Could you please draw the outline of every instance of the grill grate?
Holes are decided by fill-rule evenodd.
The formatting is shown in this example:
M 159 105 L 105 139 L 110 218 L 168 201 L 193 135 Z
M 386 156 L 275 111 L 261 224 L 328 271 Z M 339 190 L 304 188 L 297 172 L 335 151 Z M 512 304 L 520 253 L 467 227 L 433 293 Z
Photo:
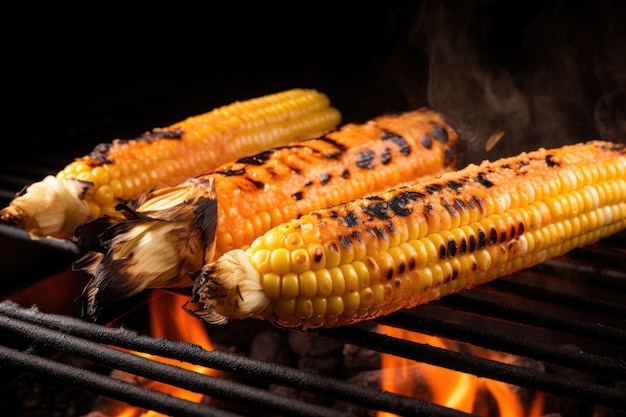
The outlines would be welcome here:
M 618 415 L 626 401 L 626 364 L 624 347 L 626 343 L 624 272 L 621 263 L 626 233 L 621 233 L 599 243 L 514 275 L 502 278 L 484 286 L 445 297 L 438 301 L 376 319 L 375 323 L 451 340 L 470 348 L 455 350 L 441 348 L 388 336 L 372 330 L 372 323 L 340 328 L 314 330 L 310 335 L 496 380 L 584 404 L 590 410 L 605 409 L 614 410 L 608 416 Z M 0 331 L 11 335 L 18 340 L 17 346 L 0 347 L 0 361 L 20 374 L 26 372 L 81 386 L 101 395 L 174 415 L 232 415 L 230 411 L 178 399 L 144 388 L 117 381 L 109 376 L 58 362 L 56 354 L 72 355 L 97 364 L 107 370 L 117 369 L 198 392 L 231 403 L 261 408 L 269 413 L 308 416 L 345 414 L 322 405 L 275 394 L 261 387 L 265 384 L 277 384 L 316 394 L 335 402 L 347 403 L 370 410 L 381 410 L 400 415 L 431 416 L 465 416 L 470 415 L 424 401 L 289 367 L 216 350 L 208 351 L 192 344 L 147 336 L 125 328 L 107 327 L 64 315 L 53 315 L 6 300 L 0 304 Z M 181 360 L 221 371 L 226 375 L 207 376 L 114 349 L 110 346 Z M 547 366 L 542 370 L 488 359 L 474 353 L 476 347 L 539 361 Z M 603 253 L 601 265 L 593 260 L 595 253 Z M 605 282 L 610 282 L 610 298 L 605 295 Z M 565 370 L 572 372 L 554 372 L 547 368 Z
M 250 405 L 293 416 L 323 416 L 344 415 L 329 409 L 278 396 L 246 385 L 238 384 L 153 361 L 101 345 L 102 343 L 184 361 L 264 381 L 290 385 L 357 404 L 408 416 L 466 416 L 467 414 L 437 406 L 430 403 L 365 387 L 358 387 L 343 381 L 312 374 L 273 364 L 260 362 L 233 354 L 217 351 L 207 351 L 195 345 L 163 339 L 154 339 L 125 329 L 104 327 L 65 316 L 58 316 L 42 313 L 33 308 L 25 309 L 9 301 L 4 301 L 0 306 L 2 329 L 48 347 L 97 362 L 105 363 L 148 378 L 232 401 L 242 401 Z M 160 412 L 181 413 L 188 415 L 229 415 L 225 414 L 196 414 L 211 412 L 205 408 L 183 401 L 172 401 L 165 395 L 149 393 L 138 387 L 129 388 L 129 384 L 120 384 L 108 376 L 99 377 L 81 369 L 72 369 L 42 358 L 3 347 L 0 351 L 0 358 L 5 365 L 18 366 L 26 370 L 61 379 L 67 382 L 83 384 L 104 395 L 111 395 L 137 406 L 148 407 Z

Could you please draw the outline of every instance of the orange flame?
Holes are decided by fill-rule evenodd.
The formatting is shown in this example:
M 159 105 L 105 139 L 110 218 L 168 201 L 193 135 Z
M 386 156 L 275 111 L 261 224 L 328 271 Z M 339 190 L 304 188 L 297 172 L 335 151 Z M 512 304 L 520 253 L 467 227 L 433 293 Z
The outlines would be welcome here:
M 150 335 L 156 338 L 160 337 L 197 344 L 207 350 L 213 350 L 213 345 L 201 321 L 191 319 L 180 307 L 187 301 L 188 297 L 168 292 L 155 292 L 149 300 L 149 313 L 151 324 Z M 156 381 L 150 381 L 144 387 L 169 394 L 173 396 L 195 402 L 200 402 L 204 395 Z M 139 352 L 133 352 L 138 355 L 206 375 L 216 375 L 218 371 L 201 366 Z M 129 406 L 115 417 L 168 417 L 160 413 L 153 411 L 145 411 Z
M 381 369 L 386 370 L 395 370 L 394 373 L 382 373 L 381 389 L 410 397 L 420 398 L 445 407 L 468 413 L 476 413 L 475 407 L 478 395 L 485 391 L 489 393 L 497 405 L 499 417 L 537 417 L 543 415 L 543 396 L 538 393 L 530 406 L 528 415 L 523 404 L 508 384 L 428 364 L 420 363 L 393 355 L 381 354 Z M 453 348 L 441 338 L 415 333 L 400 329 L 386 326 L 380 326 L 380 332 L 389 336 L 446 349 Z M 394 415 L 384 412 L 379 412 L 377 417 L 390 417 Z M 409 374 L 408 370 L 417 367 L 419 371 Z M 426 385 L 421 387 L 417 384 Z M 424 393 L 425 387 L 428 392 Z

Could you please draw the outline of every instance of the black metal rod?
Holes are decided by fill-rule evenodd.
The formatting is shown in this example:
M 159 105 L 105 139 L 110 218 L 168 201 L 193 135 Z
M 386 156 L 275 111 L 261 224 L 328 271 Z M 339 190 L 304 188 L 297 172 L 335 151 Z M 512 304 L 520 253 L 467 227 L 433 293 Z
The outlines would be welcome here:
M 109 366 L 114 363 L 117 369 L 122 369 L 127 372 L 203 394 L 233 401 L 243 402 L 252 406 L 262 407 L 267 410 L 293 416 L 323 417 L 328 416 L 341 416 L 342 414 L 324 407 L 310 404 L 273 394 L 267 391 L 223 379 L 201 374 L 181 368 L 152 360 L 106 346 L 34 324 L 15 320 L 6 316 L 0 316 L 0 328 L 58 350 L 102 364 Z
M 626 330 L 600 324 L 569 319 L 564 317 L 545 314 L 536 311 L 511 306 L 504 303 L 491 302 L 470 297 L 468 292 L 464 294 L 451 294 L 436 301 L 436 305 L 457 311 L 492 317 L 497 319 L 540 328 L 545 328 L 559 332 L 585 337 L 592 340 L 616 344 L 626 345 Z
M 421 316 L 404 312 L 399 312 L 375 320 L 379 323 L 408 330 L 446 338 L 467 343 L 485 348 L 531 358 L 540 361 L 585 371 L 601 376 L 626 380 L 626 362 L 613 358 L 552 346 L 548 344 L 517 338 L 510 335 L 504 335 L 479 328 L 439 319 Z
M 619 304 L 596 299 L 589 297 L 575 295 L 557 291 L 550 290 L 546 288 L 515 281 L 511 279 L 499 279 L 491 282 L 481 287 L 476 288 L 476 290 L 508 296 L 513 292 L 516 297 L 520 297 L 534 301 L 544 301 L 553 305 L 557 305 L 575 309 L 578 311 L 582 310 L 605 315 L 612 318 L 619 317 L 626 317 L 626 306 Z
M 207 351 L 197 345 L 161 338 L 157 339 L 138 334 L 132 330 L 120 328 L 110 328 L 87 322 L 71 317 L 43 313 L 34 307 L 25 309 L 11 301 L 0 302 L 0 318 L 4 316 L 12 320 L 54 329 L 66 335 L 80 335 L 91 340 L 128 349 L 180 360 L 268 382 L 272 382 L 302 389 L 368 408 L 391 412 L 399 415 L 422 417 L 429 416 L 452 417 L 467 417 L 472 415 L 417 399 L 382 391 L 375 388 L 358 386 L 336 379 L 308 373 L 284 366 L 262 362 L 241 356 L 219 351 Z M 32 339 L 40 339 L 39 335 L 26 335 Z M 0 329 L 4 321 L 0 320 Z M 300 415 L 296 413 L 288 415 Z
M 17 367 L 21 370 L 51 378 L 98 393 L 105 396 L 113 396 L 117 399 L 124 401 L 133 406 L 149 409 L 170 415 L 208 417 L 212 416 L 219 417 L 235 417 L 235 414 L 215 409 L 208 406 L 192 402 L 158 392 L 84 369 L 79 369 L 31 354 L 21 352 L 4 346 L 0 346 L 0 363 L 9 367 Z
M 626 392 L 611 388 L 569 378 L 534 371 L 530 369 L 486 359 L 463 353 L 435 347 L 425 344 L 417 343 L 363 330 L 355 327 L 320 329 L 315 332 L 325 337 L 417 361 L 426 363 L 509 383 L 515 385 L 601 405 L 621 409 L 626 402 Z

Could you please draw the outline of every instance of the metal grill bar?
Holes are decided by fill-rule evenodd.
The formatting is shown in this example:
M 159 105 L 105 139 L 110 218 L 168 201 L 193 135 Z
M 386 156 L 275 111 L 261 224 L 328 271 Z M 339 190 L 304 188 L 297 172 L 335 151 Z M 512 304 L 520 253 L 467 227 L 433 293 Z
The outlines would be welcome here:
M 566 306 L 576 306 L 577 311 L 583 310 L 596 313 L 600 313 L 616 317 L 626 317 L 626 306 L 593 298 L 568 294 L 514 281 L 510 279 L 499 279 L 479 288 L 480 291 L 506 296 L 513 294 L 518 297 L 522 297 L 529 300 L 547 302 L 553 305 L 558 304 Z
M 205 375 L 138 356 L 70 335 L 33 324 L 12 320 L 4 316 L 1 325 L 3 329 L 23 336 L 63 352 L 85 358 L 94 362 L 109 366 L 116 364 L 116 369 L 122 369 L 127 372 L 203 394 L 233 401 L 238 401 L 288 415 L 316 417 L 333 416 L 339 417 L 342 413 L 334 412 L 326 408 L 297 401 L 270 393 L 266 391 L 245 385 L 236 383 L 223 379 Z
M 329 416 L 341 414 L 328 409 L 281 397 L 256 389 L 158 363 L 72 336 L 78 334 L 100 343 L 112 344 L 124 348 L 176 359 L 254 378 L 297 387 L 361 406 L 408 416 L 465 417 L 469 414 L 436 405 L 428 402 L 367 387 L 358 386 L 336 379 L 310 374 L 287 367 L 264 363 L 240 356 L 218 351 L 207 351 L 196 345 L 139 335 L 126 329 L 108 328 L 69 317 L 42 313 L 35 309 L 24 309 L 9 300 L 0 303 L 0 328 L 19 334 L 33 341 L 53 346 L 58 349 L 101 363 L 105 358 L 107 365 L 198 392 L 203 392 L 216 397 L 253 404 L 296 416 Z
M 235 417 L 235 414 L 215 409 L 208 406 L 184 400 L 118 380 L 110 377 L 86 370 L 78 370 L 70 365 L 66 365 L 31 354 L 20 352 L 0 345 L 0 362 L 5 365 L 17 368 L 21 370 L 48 377 L 74 385 L 89 389 L 102 395 L 109 395 L 135 406 L 142 407 L 170 415 L 179 415 L 205 417 Z
M 396 338 L 363 330 L 356 327 L 321 329 L 316 332 L 322 336 L 409 359 L 501 381 L 566 397 L 616 408 L 621 408 L 626 402 L 626 392 L 603 386 L 595 385 L 569 378 L 544 373 L 540 373 L 524 368 L 481 358 L 461 352 L 452 351 Z
M 575 369 L 583 370 L 601 376 L 626 380 L 626 363 L 619 360 L 589 353 L 566 349 L 515 337 L 461 324 L 405 312 L 400 312 L 375 320 L 379 323 L 412 331 L 436 336 L 440 336 L 493 350 L 505 352 Z
M 580 335 L 609 343 L 626 345 L 626 331 L 618 328 L 608 326 L 598 323 L 593 323 L 570 319 L 511 306 L 505 303 L 482 300 L 469 296 L 470 291 L 463 294 L 451 294 L 437 301 L 437 305 L 452 310 L 492 317 L 520 324 L 553 330 L 560 332 L 568 332 L 574 335 Z

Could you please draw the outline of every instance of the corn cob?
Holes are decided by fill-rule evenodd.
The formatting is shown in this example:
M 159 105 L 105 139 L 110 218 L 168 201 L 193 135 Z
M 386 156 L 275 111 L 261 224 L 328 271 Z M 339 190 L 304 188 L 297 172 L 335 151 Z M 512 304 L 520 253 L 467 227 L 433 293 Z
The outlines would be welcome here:
M 436 174 L 455 168 L 457 135 L 438 113 L 426 108 L 401 114 L 380 116 L 363 124 L 348 124 L 323 136 L 275 148 L 228 163 L 208 173 L 173 187 L 163 187 L 146 194 L 131 206 L 121 207 L 128 220 L 109 227 L 103 235 L 102 248 L 92 247 L 93 251 L 75 264 L 75 268 L 84 270 L 94 275 L 83 293 L 84 315 L 94 317 L 108 304 L 127 297 L 146 288 L 194 286 L 188 275 L 228 250 L 245 247 L 271 227 L 315 209 L 351 200 L 370 192 L 383 190 L 423 175 Z M 74 239 L 83 247 L 88 247 L 94 236 L 101 235 L 102 226 L 97 221 L 77 228 Z
M 156 185 L 173 185 L 234 159 L 290 141 L 314 137 L 334 128 L 340 121 L 340 112 L 331 106 L 327 95 L 308 89 L 293 89 L 219 107 L 207 113 L 189 118 L 165 128 L 157 128 L 134 140 L 115 140 L 110 143 L 98 145 L 91 153 L 75 160 L 54 176 L 48 176 L 41 181 L 32 184 L 19 193 L 10 205 L 0 211 L 0 219 L 26 230 L 33 238 L 46 237 L 69 238 L 77 225 L 104 215 L 114 218 L 120 214 L 114 208 L 119 202 L 136 198 Z
M 210 323 L 220 324 L 250 317 L 263 318 L 281 326 L 304 328 L 327 327 L 351 324 L 415 306 L 537 264 L 575 248 L 590 244 L 626 228 L 626 147 L 598 140 L 549 150 L 543 149 L 496 161 L 473 165 L 430 181 L 424 181 L 310 213 L 271 229 L 253 242 L 248 249 L 230 251 L 197 273 L 192 297 L 183 308 Z

